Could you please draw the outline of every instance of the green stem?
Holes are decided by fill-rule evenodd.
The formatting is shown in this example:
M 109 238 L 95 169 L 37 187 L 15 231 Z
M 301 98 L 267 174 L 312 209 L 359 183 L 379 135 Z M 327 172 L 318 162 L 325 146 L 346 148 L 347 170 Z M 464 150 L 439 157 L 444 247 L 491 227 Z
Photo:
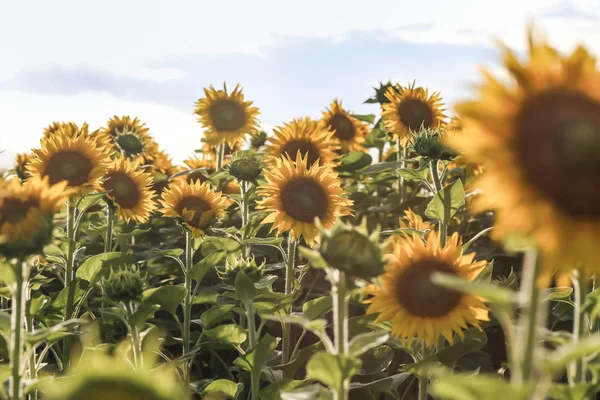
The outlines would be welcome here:
M 253 304 L 253 300 L 249 300 L 245 302 L 246 313 L 248 324 L 248 328 L 249 350 L 254 349 L 257 345 L 257 336 L 255 322 L 255 318 Z M 258 373 L 254 373 L 255 369 L 253 368 L 251 372 L 251 400 L 259 400 L 260 384 L 260 369 Z
M 589 333 L 585 321 L 585 315 L 582 311 L 582 306 L 588 291 L 588 286 L 587 281 L 584 276 L 580 271 L 575 271 L 575 275 L 573 281 L 575 308 L 574 306 L 573 337 L 573 342 L 574 344 L 578 343 L 580 339 L 584 337 Z M 570 384 L 585 383 L 586 381 L 586 364 L 583 356 L 574 361 L 571 367 L 572 369 L 572 379 L 570 379 Z
M 436 193 L 442 192 L 442 182 L 439 175 L 438 166 L 438 160 L 434 159 L 436 160 L 431 160 L 430 164 L 430 168 Z M 447 227 L 444 221 L 439 221 L 439 226 L 440 242 L 443 248 L 446 244 L 447 238 Z
M 288 247 L 286 263 L 285 278 L 285 294 L 291 294 L 293 291 L 294 274 L 296 251 L 296 241 L 290 233 L 288 237 Z M 282 361 L 284 364 L 290 361 L 289 358 L 291 350 L 291 325 L 286 322 L 283 325 L 282 352 Z M 287 313 L 291 314 L 291 306 Z
M 70 284 L 74 281 L 75 277 L 74 264 L 75 242 L 75 214 L 76 208 L 73 199 L 70 199 L 67 205 L 67 238 L 68 242 L 67 261 L 65 275 L 65 287 L 68 287 L 68 292 L 66 308 L 65 320 L 72 318 L 73 308 L 74 308 L 75 286 Z M 70 358 L 71 336 L 66 336 L 63 342 L 63 360 L 66 365 L 70 365 Z
M 520 319 L 520 331 L 525 334 L 524 341 L 521 341 L 520 352 L 523 356 L 522 361 L 522 382 L 528 381 L 532 376 L 535 368 L 536 354 L 538 347 L 538 327 L 541 319 L 540 306 L 540 293 L 537 284 L 537 280 L 540 270 L 540 266 L 537 260 L 537 254 L 536 250 L 532 249 L 525 254 L 523 273 L 521 296 L 521 301 L 526 303 L 525 309 Z
M 184 299 L 184 304 L 183 309 L 184 313 L 183 318 L 183 330 L 182 334 L 183 344 L 183 356 L 187 355 L 190 351 L 191 321 L 192 297 L 192 280 L 189 272 L 193 266 L 193 260 L 192 237 L 191 233 L 186 230 L 185 235 L 186 246 L 185 251 L 185 272 L 184 276 L 185 280 L 186 295 Z M 186 392 L 189 388 L 191 368 L 191 360 L 185 362 L 184 370 Z
M 427 376 L 422 376 L 420 374 L 418 378 L 419 380 L 418 400 L 427 400 L 428 398 L 428 386 L 429 380 Z
M 132 349 L 135 369 L 143 366 L 142 346 L 140 334 L 138 326 L 131 326 Z M 135 306 L 132 302 L 129 306 L 130 310 L 129 311 L 131 317 L 135 314 Z
M 407 191 L 407 182 L 403 176 L 400 176 L 399 181 L 400 194 L 401 204 L 402 204 L 406 201 Z M 401 162 L 402 160 L 401 168 L 407 168 L 407 164 L 406 160 L 408 159 L 408 147 L 403 147 L 401 153 L 401 157 L 402 155 Z M 399 155 L 400 157 L 400 142 L 398 138 Z
M 333 312 L 335 348 L 338 356 L 343 356 L 347 354 L 348 350 L 348 314 L 347 310 L 348 306 L 347 299 L 347 285 L 345 273 L 339 270 L 335 270 L 330 272 L 332 283 L 332 288 L 331 293 L 333 305 Z M 336 391 L 336 395 L 337 399 L 342 400 L 348 399 L 349 393 L 349 384 L 351 377 L 342 375 L 340 384 Z
M 384 146 L 376 148 L 378 149 L 378 163 L 382 163 L 383 162 Z
M 248 189 L 247 186 L 247 182 L 243 181 L 239 181 L 241 196 L 241 203 L 242 229 L 242 240 L 247 240 L 247 235 L 246 233 L 247 229 L 246 225 L 248 224 L 249 218 L 249 202 L 247 198 Z M 244 249 L 244 256 L 247 258 L 250 254 L 250 246 L 245 244 Z
M 25 302 L 24 290 L 27 283 L 28 267 L 25 261 L 17 260 L 15 267 L 15 283 L 12 291 L 11 314 L 11 332 L 10 351 L 11 353 L 10 364 L 12 376 L 10 383 L 9 393 L 12 400 L 22 400 L 22 392 L 20 368 L 23 351 L 23 329 Z
M 106 206 L 106 217 L 107 221 L 106 234 L 104 245 L 104 252 L 107 253 L 112 251 L 113 230 L 114 218 L 114 212 L 111 206 Z
M 217 160 L 216 171 L 220 171 L 224 163 L 225 151 L 226 143 L 221 143 L 223 144 L 218 145 L 216 150 L 217 152 Z
M 35 346 L 31 348 L 31 353 L 29 357 L 29 378 L 32 383 L 37 380 L 37 358 Z M 34 330 L 34 317 L 30 313 L 26 311 L 26 328 L 28 332 L 32 333 Z M 34 389 L 29 395 L 29 400 L 38 400 L 38 391 Z M 25 285 L 25 290 L 27 290 L 27 285 Z

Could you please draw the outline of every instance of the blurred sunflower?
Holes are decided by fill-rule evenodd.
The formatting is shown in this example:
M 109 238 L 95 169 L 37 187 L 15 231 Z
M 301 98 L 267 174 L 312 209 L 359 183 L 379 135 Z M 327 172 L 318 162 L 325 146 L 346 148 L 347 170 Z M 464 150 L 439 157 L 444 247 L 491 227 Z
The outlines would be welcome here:
M 257 193 L 265 198 L 257 203 L 257 208 L 269 213 L 262 223 L 273 223 L 271 230 L 277 229 L 278 234 L 290 231 L 293 238 L 303 237 L 308 244 L 312 244 L 318 236 L 318 230 L 315 224 L 315 218 L 319 218 L 321 224 L 326 229 L 333 225 L 337 217 L 351 214 L 352 201 L 341 197 L 344 192 L 337 174 L 327 165 L 322 166 L 316 163 L 308 169 L 307 162 L 307 156 L 302 157 L 298 151 L 294 162 L 289 156 L 278 158 L 272 167 L 264 172 L 267 183 L 258 188 Z
M 391 87 L 387 89 L 386 96 L 391 102 L 382 105 L 382 116 L 385 128 L 396 138 L 400 140 L 403 145 L 407 144 L 411 134 L 419 131 L 422 127 L 427 129 L 436 127 L 443 124 L 444 117 L 445 118 L 442 99 L 439 93 L 435 92 L 430 95 L 427 89 L 420 87 L 415 87 L 414 81 L 412 85 L 405 87 L 399 86 L 395 88 Z
M 193 156 L 183 161 L 187 168 L 194 171 L 182 176 L 187 182 L 192 183 L 195 181 L 199 181 L 202 183 L 208 180 L 209 176 L 216 171 L 216 164 L 213 160 L 205 158 L 198 158 L 197 156 Z
M 23 185 L 17 178 L 7 181 L 0 181 L 0 254 L 4 254 L 7 258 L 22 256 L 40 252 L 42 248 L 51 237 L 52 226 L 52 217 L 64 204 L 71 191 L 67 187 L 67 182 L 61 182 L 54 185 L 50 185 L 47 178 L 36 176 L 28 179 Z
M 441 248 L 437 232 L 431 232 L 426 244 L 418 235 L 394 242 L 393 252 L 388 258 L 388 263 L 385 268 L 386 272 L 379 278 L 380 284 L 369 285 L 364 291 L 374 296 L 366 301 L 369 305 L 367 314 L 379 313 L 376 322 L 391 321 L 392 334 L 401 339 L 405 346 L 411 346 L 415 337 L 420 341 L 424 341 L 426 346 L 438 347 L 440 335 L 452 344 L 454 332 L 462 339 L 468 323 L 479 328 L 479 321 L 488 321 L 488 310 L 479 297 L 454 291 L 434 284 L 431 280 L 433 273 L 444 273 L 463 278 L 468 281 L 473 281 L 488 263 L 484 261 L 474 262 L 474 253 L 461 255 L 461 240 L 456 232 L 449 240 L 445 247 Z
M 231 93 L 228 93 L 225 84 L 223 90 L 216 90 L 211 85 L 209 89 L 204 89 L 205 97 L 200 99 L 196 103 L 195 113 L 199 116 L 199 121 L 205 129 L 205 138 L 206 142 L 212 145 L 218 145 L 223 143 L 227 143 L 232 147 L 238 142 L 244 139 L 247 134 L 253 133 L 258 131 L 258 124 L 257 117 L 259 114 L 258 108 L 252 106 L 252 101 L 244 101 L 244 96 L 238 84 Z
M 414 212 L 409 208 L 404 213 L 405 215 L 399 219 L 399 224 L 401 228 L 408 228 L 422 231 L 426 230 L 430 230 L 433 228 L 433 224 L 429 222 L 424 222 L 422 217 Z
M 464 175 L 463 179 L 467 182 L 473 177 L 477 176 L 483 172 L 483 167 L 479 164 L 470 161 L 460 154 L 454 160 L 447 165 L 446 169 L 448 172 L 447 178 L 452 181 L 457 179 Z M 462 121 L 459 117 L 453 116 L 449 123 L 445 127 L 442 132 L 444 140 L 444 142 L 451 142 L 456 135 L 461 135 L 463 131 Z M 457 170 L 464 170 L 464 174 L 453 172 Z
M 334 99 L 329 108 L 323 112 L 323 122 L 333 134 L 333 136 L 339 140 L 344 151 L 366 151 L 362 144 L 369 133 L 369 129 L 367 125 L 352 116 L 351 113 L 343 109 L 341 101 Z
M 30 175 L 27 171 L 27 166 L 33 156 L 32 153 L 19 153 L 16 157 L 14 170 L 19 179 L 23 180 L 27 179 Z
M 27 171 L 32 175 L 38 175 L 49 178 L 50 185 L 63 181 L 67 181 L 69 186 L 77 191 L 79 195 L 85 194 L 91 190 L 104 173 L 107 164 L 110 160 L 108 151 L 104 148 L 98 146 L 96 140 L 84 134 L 84 129 L 79 129 L 80 133 L 70 138 L 61 128 L 54 136 L 48 139 L 43 139 L 41 149 L 33 150 L 35 156 L 27 166 Z
M 177 218 L 185 227 L 191 231 L 194 237 L 204 236 L 204 230 L 210 226 L 215 219 L 224 217 L 226 208 L 230 205 L 230 200 L 225 197 L 219 192 L 215 192 L 208 182 L 202 183 L 197 180 L 192 184 L 184 180 L 174 180 L 162 194 L 161 204 L 163 205 L 162 211 L 165 216 Z
M 84 123 L 84 128 L 83 126 L 81 132 L 76 124 L 72 122 L 61 122 L 55 121 L 43 130 L 43 137 L 46 139 L 53 137 L 60 130 L 62 135 L 66 135 L 70 137 L 81 133 L 88 134 L 88 129 L 87 124 Z
M 584 47 L 579 47 L 569 55 L 562 55 L 530 30 L 528 58 L 521 63 L 515 53 L 504 47 L 504 61 L 513 81 L 512 85 L 505 85 L 487 72 L 477 100 L 460 104 L 457 108 L 463 120 L 464 130 L 461 135 L 455 135 L 451 141 L 468 159 L 482 164 L 485 172 L 475 181 L 483 192 L 472 201 L 476 210 L 495 210 L 496 229 L 492 232 L 497 239 L 510 234 L 527 235 L 533 238 L 542 251 L 546 266 L 566 271 L 581 265 L 590 272 L 598 270 L 600 223 L 600 116 L 600 76 L 595 59 Z M 546 276 L 551 276 L 548 268 Z
M 180 171 L 178 167 L 174 165 L 171 159 L 166 152 L 158 149 L 151 158 L 143 158 L 140 163 L 142 168 L 148 173 L 152 175 L 153 179 L 151 187 L 154 192 L 159 196 L 161 195 L 164 190 L 168 185 L 170 181 L 170 177 Z
M 130 115 L 120 117 L 116 115 L 108 120 L 106 126 L 100 130 L 98 139 L 99 143 L 121 153 L 126 157 L 138 162 L 145 160 L 151 160 L 155 155 L 158 150 L 158 145 L 149 133 L 149 128 L 137 118 L 131 119 Z
M 103 179 L 98 182 L 97 186 L 97 190 L 101 192 L 108 192 L 107 197 L 115 208 L 115 213 L 118 217 L 127 221 L 131 220 L 141 223 L 146 222 L 156 208 L 156 204 L 154 201 L 155 194 L 151 191 L 152 176 L 148 173 L 136 169 L 136 165 L 128 159 L 120 158 L 113 161 L 108 167 Z
M 338 155 L 334 152 L 340 148 L 339 141 L 333 138 L 327 127 L 320 121 L 311 120 L 310 118 L 293 119 L 292 121 L 274 129 L 274 136 L 267 139 L 269 143 L 266 149 L 269 156 L 267 162 L 273 164 L 277 158 L 288 156 L 293 159 L 295 158 L 297 153 L 300 152 L 301 156 L 307 158 L 308 166 L 312 166 L 315 162 L 319 161 L 319 164 L 324 165 L 331 163 Z

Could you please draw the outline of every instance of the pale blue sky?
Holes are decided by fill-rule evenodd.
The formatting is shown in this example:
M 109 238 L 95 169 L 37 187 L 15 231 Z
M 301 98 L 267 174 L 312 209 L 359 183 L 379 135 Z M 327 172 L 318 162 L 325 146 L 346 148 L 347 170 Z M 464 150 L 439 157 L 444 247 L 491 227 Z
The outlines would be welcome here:
M 528 2 L 513 0 L 495 4 L 471 0 L 424 0 L 414 4 L 403 1 L 304 1 L 302 6 L 289 2 L 261 1 L 251 2 L 233 1 L 201 6 L 205 2 L 110 1 L 92 5 L 70 0 L 40 1 L 34 16 L 30 12 L 32 7 L 14 1 L 0 4 L 0 45 L 5 56 L 0 64 L 0 101 L 4 131 L 0 136 L 0 148 L 8 151 L 0 157 L 0 166 L 8 166 L 14 154 L 38 145 L 42 129 L 54 120 L 86 121 L 95 129 L 115 113 L 135 115 L 146 121 L 161 144 L 177 159 L 181 159 L 200 143 L 201 131 L 193 115 L 193 104 L 207 85 L 242 84 L 245 93 L 261 110 L 261 121 L 267 130 L 292 118 L 305 115 L 318 116 L 334 97 L 340 98 L 345 106 L 361 113 L 379 113 L 377 106 L 362 104 L 378 81 L 392 80 L 405 84 L 414 79 L 421 85 L 440 91 L 449 105 L 471 94 L 469 85 L 478 81 L 477 69 L 483 64 L 498 71 L 498 54 L 491 41 L 500 38 L 516 49 L 523 49 L 526 22 L 534 20 L 561 49 L 569 49 L 580 41 L 600 49 L 599 6 L 592 0 L 565 1 L 535 0 Z

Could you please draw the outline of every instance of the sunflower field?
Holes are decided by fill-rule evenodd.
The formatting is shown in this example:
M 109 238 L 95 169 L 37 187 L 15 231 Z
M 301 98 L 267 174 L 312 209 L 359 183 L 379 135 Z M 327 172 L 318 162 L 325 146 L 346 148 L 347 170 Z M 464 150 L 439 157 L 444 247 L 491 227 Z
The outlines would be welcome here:
M 13 169 L 0 173 L 0 399 L 61 400 L 275 400 L 344 399 L 371 400 L 465 400 L 594 399 L 600 390 L 600 292 L 595 279 L 600 253 L 600 74 L 595 57 L 581 46 L 569 54 L 560 53 L 530 29 L 526 55 L 501 47 L 507 79 L 485 70 L 469 101 L 449 107 L 442 95 L 416 83 L 382 83 L 366 102 L 372 104 L 373 114 L 357 115 L 335 98 L 318 119 L 303 116 L 281 124 L 268 134 L 260 129 L 260 108 L 246 98 L 241 86 L 209 87 L 191 108 L 203 130 L 183 146 L 199 147 L 182 165 L 176 165 L 139 118 L 115 115 L 97 130 L 70 122 L 54 122 L 43 131 L 39 148 L 18 156 Z

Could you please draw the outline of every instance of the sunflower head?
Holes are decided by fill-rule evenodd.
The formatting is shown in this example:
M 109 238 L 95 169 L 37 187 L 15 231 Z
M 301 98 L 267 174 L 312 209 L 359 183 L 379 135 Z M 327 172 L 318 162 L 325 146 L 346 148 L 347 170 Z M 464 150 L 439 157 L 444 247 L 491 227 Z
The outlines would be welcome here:
M 215 192 L 208 182 L 202 183 L 198 181 L 191 183 L 184 180 L 174 180 L 164 192 L 161 199 L 162 211 L 165 216 L 175 218 L 187 229 L 192 232 L 194 237 L 199 237 L 204 235 L 204 230 L 211 226 L 215 220 L 224 217 L 226 208 L 230 205 L 230 200 L 225 197 L 219 192 Z
M 198 181 L 202 183 L 207 182 L 209 177 L 216 171 L 216 163 L 212 159 L 205 157 L 200 158 L 196 156 L 192 156 L 183 161 L 190 171 L 189 173 L 182 176 L 187 182 L 192 183 Z
M 388 81 L 387 83 L 380 82 L 379 87 L 372 87 L 375 91 L 375 96 L 366 101 L 369 103 L 373 103 L 386 104 L 391 102 L 386 96 L 386 92 L 391 88 L 399 93 L 399 88 Z
M 435 129 L 420 129 L 411 140 L 411 145 L 417 155 L 421 156 L 425 162 L 429 162 L 431 160 L 453 160 L 456 156 L 456 152 L 444 144 L 442 138 L 442 131 Z
M 153 180 L 151 187 L 155 194 L 160 196 L 169 183 L 171 177 L 179 171 L 178 167 L 174 165 L 171 159 L 166 152 L 158 150 L 154 154 L 152 158 L 144 158 L 140 163 L 145 172 L 149 173 L 152 176 Z
M 250 182 L 254 182 L 260 175 L 262 171 L 261 165 L 254 157 L 248 156 L 250 157 L 240 157 L 235 159 L 228 165 L 229 173 L 233 176 L 239 181 Z
M 145 284 L 145 278 L 138 269 L 133 266 L 121 266 L 117 268 L 111 268 L 109 274 L 101 279 L 99 285 L 101 289 L 103 299 L 114 304 L 122 302 L 127 303 L 137 303 L 141 302 Z
M 40 253 L 44 245 L 50 240 L 53 226 L 52 222 L 53 214 L 59 210 L 71 193 L 65 181 L 51 186 L 46 178 L 36 177 L 29 178 L 23 185 L 17 177 L 9 181 L 0 181 L 0 253 L 9 258 L 18 257 Z
M 340 142 L 344 151 L 366 151 L 362 144 L 369 133 L 367 125 L 352 116 L 350 112 L 346 111 L 342 106 L 341 102 L 336 99 L 334 99 L 329 108 L 323 112 L 323 124 L 332 132 L 334 137 Z
M 33 156 L 31 153 L 19 153 L 16 157 L 14 170 L 16 174 L 22 181 L 26 179 L 30 176 L 27 170 L 27 166 Z
M 87 135 L 88 133 L 88 126 L 84 123 L 81 131 L 75 123 L 71 122 L 61 122 L 55 121 L 43 130 L 43 139 L 48 139 L 52 137 L 56 134 L 60 132 L 61 135 L 66 135 L 70 137 L 83 133 Z
M 120 158 L 113 161 L 108 167 L 103 178 L 97 182 L 97 190 L 101 192 L 107 192 L 107 199 L 110 206 L 115 208 L 116 216 L 127 221 L 131 220 L 141 223 L 146 222 L 156 208 L 156 204 L 154 200 L 155 195 L 151 189 L 152 181 L 152 175 L 146 172 L 137 169 L 137 165 L 128 159 Z
M 252 101 L 245 101 L 241 88 L 238 84 L 231 93 L 228 93 L 226 85 L 223 90 L 216 90 L 211 85 L 209 89 L 204 89 L 205 97 L 200 99 L 196 103 L 195 113 L 199 116 L 199 121 L 205 129 L 205 138 L 206 142 L 212 145 L 217 145 L 223 143 L 227 143 L 231 146 L 244 139 L 246 134 L 253 133 L 258 130 L 258 124 L 257 117 L 259 114 L 258 108 L 252 106 Z
M 257 193 L 265 198 L 257 203 L 257 208 L 269 213 L 262 223 L 273 223 L 271 230 L 277 229 L 278 234 L 289 231 L 293 237 L 298 238 L 303 237 L 307 243 L 312 244 L 317 236 L 318 231 L 314 221 L 317 217 L 325 230 L 333 225 L 338 217 L 351 214 L 352 201 L 342 197 L 344 192 L 337 174 L 328 165 L 321 165 L 317 162 L 308 168 L 307 156 L 302 157 L 300 152 L 297 152 L 295 162 L 288 156 L 276 159 L 274 165 L 264 172 L 266 183 L 258 188 Z
M 386 92 L 386 96 L 391 102 L 382 105 L 382 116 L 385 128 L 404 144 L 406 144 L 412 134 L 419 131 L 423 128 L 427 129 L 436 128 L 443 124 L 443 121 L 446 117 L 443 112 L 443 104 L 440 94 L 436 92 L 430 95 L 428 90 L 421 87 L 415 87 L 414 83 L 406 87 L 399 86 L 395 88 L 391 86 Z
M 113 118 L 109 119 L 105 127 L 101 129 L 98 135 L 98 139 L 99 143 L 121 153 L 124 157 L 133 159 L 137 162 L 152 160 L 158 150 L 158 145 L 149 133 L 149 128 L 137 118 L 132 119 L 128 116 L 119 117 L 115 115 Z
M 318 161 L 322 165 L 331 163 L 337 157 L 336 150 L 340 149 L 339 141 L 333 137 L 327 127 L 320 121 L 313 120 L 307 117 L 306 118 L 296 119 L 274 129 L 274 136 L 268 139 L 269 144 L 267 148 L 268 157 L 267 162 L 273 164 L 276 159 L 282 157 L 287 157 L 295 159 L 297 153 L 300 153 L 302 157 L 307 159 L 309 167 Z
M 252 149 L 257 150 L 261 148 L 265 143 L 267 138 L 267 134 L 266 132 L 261 130 L 261 131 L 250 136 L 250 145 Z
M 80 134 L 70 137 L 66 134 L 62 134 L 62 128 L 50 139 L 43 139 L 41 149 L 33 150 L 35 156 L 27 166 L 27 170 L 30 174 L 48 178 L 50 184 L 55 184 L 65 180 L 70 188 L 76 189 L 77 193 L 82 195 L 90 191 L 102 176 L 110 159 L 108 151 L 104 147 L 99 147 L 95 139 L 83 133 L 83 127 Z
M 544 265 L 564 271 L 579 266 L 592 272 L 597 272 L 597 260 L 600 255 L 597 239 L 600 234 L 600 109 L 600 75 L 595 58 L 586 49 L 579 47 L 570 54 L 564 56 L 530 32 L 528 57 L 522 61 L 510 49 L 504 48 L 504 60 L 512 82 L 504 82 L 487 73 L 478 98 L 457 106 L 463 125 L 463 132 L 448 139 L 468 160 L 482 165 L 484 171 L 475 182 L 482 192 L 472 203 L 476 210 L 495 210 L 495 236 L 497 240 L 513 234 L 533 238 L 544 254 Z
M 234 285 L 236 278 L 239 273 L 243 273 L 256 283 L 263 277 L 264 273 L 265 262 L 259 265 L 258 266 L 253 255 L 251 258 L 240 257 L 231 262 L 228 259 L 226 263 L 223 267 L 217 267 L 217 273 L 223 282 L 228 285 Z
M 408 346 L 412 346 L 414 338 L 428 346 L 438 347 L 440 335 L 445 338 L 449 343 L 453 343 L 455 333 L 462 339 L 468 323 L 479 328 L 479 321 L 488 320 L 488 311 L 480 298 L 470 294 L 464 294 L 435 284 L 431 277 L 436 273 L 445 273 L 471 281 L 488 265 L 486 261 L 474 262 L 474 254 L 462 255 L 461 248 L 461 241 L 457 233 L 451 237 L 445 247 L 441 248 L 437 232 L 431 232 L 426 243 L 417 235 L 394 242 L 393 253 L 388 256 L 388 263 L 385 268 L 385 273 L 378 279 L 379 283 L 368 286 L 364 291 L 374 296 L 366 301 L 370 304 L 367 314 L 378 313 L 377 322 L 390 321 L 393 335 L 401 339 Z
M 166 365 L 156 366 L 156 352 L 158 352 L 158 340 L 155 332 L 150 331 L 144 341 L 144 347 L 142 355 L 144 363 L 134 368 L 130 355 L 131 349 L 129 341 L 118 344 L 111 355 L 106 349 L 113 346 L 97 346 L 98 338 L 84 337 L 85 350 L 79 359 L 72 360 L 73 365 L 65 376 L 60 378 L 52 377 L 43 379 L 40 383 L 40 387 L 45 399 L 54 400 L 187 400 L 176 378 L 177 374 L 172 368 Z

